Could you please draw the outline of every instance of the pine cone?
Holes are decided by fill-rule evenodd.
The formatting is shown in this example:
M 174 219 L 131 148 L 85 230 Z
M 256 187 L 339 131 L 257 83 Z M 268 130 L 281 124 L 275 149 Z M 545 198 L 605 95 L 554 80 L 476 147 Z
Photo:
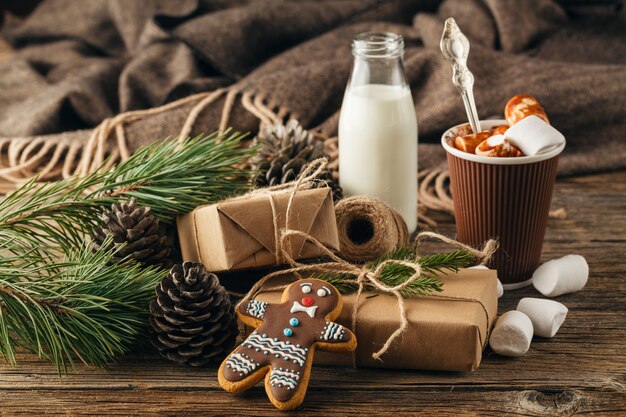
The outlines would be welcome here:
M 261 144 L 261 149 L 257 157 L 253 159 L 252 164 L 259 172 L 255 179 L 255 184 L 260 187 L 279 185 L 295 180 L 309 162 L 324 156 L 324 146 L 322 141 L 316 140 L 310 132 L 304 129 L 294 120 L 290 120 L 286 125 L 278 124 L 272 127 L 266 127 L 256 140 Z M 328 186 L 332 189 L 335 202 L 342 198 L 342 191 L 336 180 L 332 177 L 331 172 L 327 170 L 317 178 L 324 181 L 316 182 L 316 186 Z
M 238 332 L 234 308 L 226 291 L 215 274 L 207 272 L 201 263 L 186 262 L 181 265 L 177 264 L 171 269 L 167 277 L 163 279 L 157 288 L 157 296 L 150 303 L 150 321 L 154 335 L 152 343 L 164 357 L 177 363 L 195 366 L 201 366 L 213 361 L 221 359 L 232 349 Z
M 134 197 L 130 202 L 113 204 L 110 211 L 101 216 L 106 226 L 93 229 L 92 239 L 96 248 L 100 248 L 108 236 L 112 236 L 112 246 L 117 248 L 112 258 L 112 262 L 119 262 L 126 258 L 133 259 L 145 265 L 154 265 L 169 268 L 173 263 L 169 257 L 172 252 L 172 247 L 169 241 L 165 225 L 160 225 L 159 220 L 152 215 L 149 208 L 145 207 L 137 208 Z

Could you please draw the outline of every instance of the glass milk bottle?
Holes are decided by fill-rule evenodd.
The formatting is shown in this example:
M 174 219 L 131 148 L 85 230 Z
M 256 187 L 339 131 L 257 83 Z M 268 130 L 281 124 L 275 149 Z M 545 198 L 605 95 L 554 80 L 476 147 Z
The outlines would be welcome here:
M 404 74 L 403 63 L 404 42 L 401 36 L 396 34 L 371 32 L 357 35 L 352 41 L 353 67 L 344 97 L 339 119 L 339 165 L 340 183 L 345 195 L 360 195 L 378 198 L 386 202 L 403 216 L 411 233 L 417 228 L 417 122 L 411 94 Z

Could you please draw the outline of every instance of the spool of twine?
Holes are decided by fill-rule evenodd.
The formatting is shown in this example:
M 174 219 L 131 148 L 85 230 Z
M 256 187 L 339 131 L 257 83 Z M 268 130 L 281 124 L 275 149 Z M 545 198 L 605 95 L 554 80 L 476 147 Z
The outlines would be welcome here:
M 381 200 L 372 198 L 355 196 L 343 199 L 335 206 L 339 238 L 341 256 L 348 261 L 356 263 L 363 263 L 375 260 L 388 253 L 394 249 L 408 244 L 409 235 L 407 226 L 401 215 Z
M 275 234 L 275 245 L 278 257 L 292 267 L 272 272 L 257 281 L 238 303 L 235 309 L 237 311 L 257 294 L 268 281 L 281 276 L 290 276 L 297 279 L 305 279 L 300 273 L 343 274 L 353 275 L 342 278 L 347 282 L 357 285 L 356 299 L 352 311 L 352 329 L 356 330 L 361 296 L 366 287 L 387 294 L 395 296 L 400 314 L 400 324 L 378 351 L 372 354 L 372 359 L 379 359 L 406 330 L 409 326 L 402 291 L 422 276 L 422 267 L 417 259 L 411 260 L 388 259 L 374 266 L 353 264 L 339 257 L 315 238 L 303 231 L 290 229 L 289 224 L 294 199 L 299 190 L 307 188 L 307 182 L 316 178 L 327 167 L 327 162 L 323 157 L 308 165 L 294 182 L 272 187 L 272 191 L 286 191 L 291 193 L 285 213 L 285 228 Z M 383 254 L 397 246 L 407 243 L 409 237 L 406 225 L 400 215 L 384 203 L 378 200 L 359 197 L 354 197 L 342 201 L 338 206 L 338 212 L 342 219 L 339 223 L 341 231 L 346 231 L 351 219 L 358 219 L 357 223 L 352 225 L 358 240 L 367 243 L 377 237 L 379 244 L 372 247 L 384 247 L 383 242 L 391 242 Z M 319 263 L 309 264 L 299 263 L 292 255 L 288 243 L 292 237 L 299 237 L 312 244 L 331 260 Z M 497 241 L 489 240 L 480 251 L 446 237 L 432 232 L 423 232 L 417 235 L 416 247 L 423 238 L 431 237 L 463 249 L 474 255 L 476 259 L 482 261 L 481 265 L 486 265 L 498 247 Z M 381 274 L 388 265 L 401 265 L 414 270 L 413 274 L 403 282 L 390 286 L 382 282 Z M 488 311 L 480 300 L 464 297 L 456 297 L 433 294 L 430 296 L 452 301 L 471 302 L 480 304 L 486 316 L 487 323 L 491 322 Z M 278 218 L 270 192 L 268 197 L 273 209 L 274 224 L 276 231 Z M 381 239 L 385 230 L 396 239 Z M 480 340 L 482 347 L 488 339 L 488 335 Z M 353 365 L 356 366 L 356 356 L 353 354 Z M 340 236 L 348 236 L 348 233 L 340 233 Z M 264 193 L 260 190 L 252 193 Z M 359 231 L 359 226 L 365 227 Z

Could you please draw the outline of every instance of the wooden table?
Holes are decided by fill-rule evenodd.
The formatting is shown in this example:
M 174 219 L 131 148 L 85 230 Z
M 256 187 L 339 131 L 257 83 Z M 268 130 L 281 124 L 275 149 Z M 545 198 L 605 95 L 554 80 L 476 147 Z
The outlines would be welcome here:
M 180 368 L 151 353 L 145 356 L 132 356 L 110 369 L 79 367 L 67 377 L 59 378 L 52 368 L 31 355 L 21 355 L 17 367 L 0 365 L 0 415 L 136 415 L 295 415 L 347 415 L 362 416 L 385 415 L 570 415 L 575 414 L 626 415 L 626 172 L 558 180 L 553 207 L 567 208 L 567 219 L 550 219 L 543 256 L 544 260 L 577 252 L 587 258 L 591 271 L 589 283 L 582 292 L 558 297 L 571 311 L 555 339 L 535 339 L 528 354 L 516 359 L 500 357 L 487 350 L 481 367 L 471 374 L 314 367 L 306 400 L 300 409 L 291 413 L 280 413 L 271 406 L 261 385 L 242 397 L 223 392 L 217 383 L 215 368 L 205 369 Z M 531 288 L 506 293 L 500 301 L 500 312 L 513 309 L 521 297 L 539 295 Z M 452 235 L 454 226 L 449 222 L 440 227 L 439 231 Z

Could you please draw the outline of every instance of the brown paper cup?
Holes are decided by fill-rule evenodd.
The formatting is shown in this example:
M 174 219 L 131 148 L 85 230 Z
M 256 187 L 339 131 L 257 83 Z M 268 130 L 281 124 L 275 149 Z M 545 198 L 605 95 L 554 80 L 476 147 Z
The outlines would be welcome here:
M 455 210 L 457 239 L 461 242 L 477 248 L 490 238 L 499 239 L 500 247 L 492 261 L 491 267 L 497 269 L 499 278 L 505 289 L 514 289 L 529 285 L 532 274 L 539 264 L 556 174 L 559 156 L 566 144 L 564 143 L 540 155 L 509 158 L 487 157 L 466 153 L 455 148 L 447 142 L 448 133 L 460 126 L 455 126 L 444 133 L 442 143 L 447 153 L 447 158 L 450 174 L 450 182 Z M 480 122 L 484 130 L 499 124 L 506 124 L 505 120 L 489 120 Z

